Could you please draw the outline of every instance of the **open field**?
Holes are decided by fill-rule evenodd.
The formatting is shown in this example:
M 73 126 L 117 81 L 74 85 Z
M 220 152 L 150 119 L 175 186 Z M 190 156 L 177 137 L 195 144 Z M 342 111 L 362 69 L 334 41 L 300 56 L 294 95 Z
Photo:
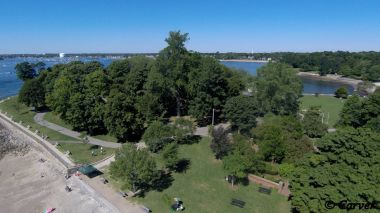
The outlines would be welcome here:
M 17 101 L 17 97 L 13 97 L 8 100 L 2 103 L 0 103 L 0 110 L 7 113 L 8 116 L 13 116 L 13 120 L 17 122 L 22 121 L 24 126 L 30 125 L 32 131 L 37 130 L 41 133 L 47 135 L 49 138 L 49 140 L 56 141 L 77 141 L 77 139 L 67 136 L 35 123 L 33 119 L 34 115 L 35 117 L 36 112 L 32 111 L 30 107 L 25 106 L 25 105 L 20 103 Z
M 151 191 L 146 193 L 144 198 L 133 198 L 138 202 L 143 204 L 149 208 L 154 212 L 160 213 L 169 212 L 170 204 L 173 204 L 173 198 L 177 197 L 182 199 L 187 213 L 218 212 L 216 213 L 245 212 L 249 213 L 256 212 L 290 212 L 290 204 L 285 197 L 273 191 L 271 195 L 262 194 L 258 192 L 258 185 L 250 184 L 246 186 L 238 185 L 232 188 L 230 184 L 226 182 L 224 178 L 226 174 L 222 167 L 222 162 L 215 159 L 209 147 L 210 139 L 204 138 L 199 143 L 190 145 L 181 145 L 179 149 L 179 156 L 189 160 L 189 168 L 181 173 L 173 173 L 174 180 L 168 188 L 161 191 Z M 232 198 L 240 199 L 246 202 L 246 206 L 243 208 L 235 207 L 230 204 Z M 121 187 L 118 183 L 114 185 Z
M 100 153 L 100 147 L 99 147 L 95 145 L 88 144 L 66 143 L 62 143 L 57 147 L 60 151 L 64 152 L 68 150 L 71 154 L 70 157 L 75 163 L 79 164 L 90 163 L 98 161 L 103 159 L 111 155 L 115 152 L 115 150 L 111 148 L 104 148 L 103 146 L 103 154 Z M 94 151 L 94 155 L 92 155 L 92 151 Z
M 324 119 L 327 119 L 325 123 L 331 128 L 332 127 L 336 124 L 339 119 L 339 114 L 344 104 L 345 100 L 336 98 L 331 96 L 321 96 L 317 97 L 313 96 L 305 96 L 301 98 L 301 104 L 300 109 L 307 109 L 312 106 L 321 106 L 321 110 L 323 111 L 324 115 Z

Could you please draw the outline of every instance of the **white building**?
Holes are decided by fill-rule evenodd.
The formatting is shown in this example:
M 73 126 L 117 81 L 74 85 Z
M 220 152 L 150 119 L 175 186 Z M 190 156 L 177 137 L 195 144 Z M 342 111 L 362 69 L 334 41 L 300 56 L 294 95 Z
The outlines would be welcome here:
M 65 57 L 65 53 L 59 53 L 59 57 L 61 58 Z

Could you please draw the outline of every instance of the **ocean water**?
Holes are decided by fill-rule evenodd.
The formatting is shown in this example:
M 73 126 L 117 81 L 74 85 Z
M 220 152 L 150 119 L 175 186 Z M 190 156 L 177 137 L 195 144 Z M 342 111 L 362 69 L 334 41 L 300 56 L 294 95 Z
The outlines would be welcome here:
M 35 63 L 41 61 L 45 63 L 47 67 L 57 64 L 62 63 L 67 63 L 79 60 L 85 62 L 94 61 L 98 61 L 106 67 L 115 59 L 107 58 L 73 57 L 57 58 L 35 58 L 31 57 L 29 58 L 5 58 L 4 60 L 0 60 L 0 99 L 11 96 L 17 95 L 19 90 L 21 87 L 23 82 L 16 77 L 15 69 L 14 68 L 16 64 L 27 61 L 28 62 Z M 303 85 L 304 89 L 304 93 L 314 93 L 333 94 L 336 90 L 338 88 L 342 86 L 346 86 L 351 94 L 354 90 L 352 86 L 346 85 L 341 83 L 333 82 L 321 81 L 312 79 L 302 78 Z M 229 67 L 244 70 L 249 73 L 255 76 L 257 69 L 266 64 L 264 63 L 240 62 L 220 62 Z
M 337 89 L 343 86 L 347 88 L 350 94 L 352 94 L 354 90 L 354 89 L 351 85 L 343 84 L 345 83 L 336 82 L 324 81 L 307 78 L 301 78 L 303 85 L 303 92 L 305 93 L 309 93 L 313 94 L 317 93 L 324 94 L 334 94 Z M 257 74 L 257 69 L 265 65 L 265 63 L 242 62 L 229 62 L 223 61 L 221 63 L 229 67 L 246 71 L 247 72 L 254 76 L 258 75 Z

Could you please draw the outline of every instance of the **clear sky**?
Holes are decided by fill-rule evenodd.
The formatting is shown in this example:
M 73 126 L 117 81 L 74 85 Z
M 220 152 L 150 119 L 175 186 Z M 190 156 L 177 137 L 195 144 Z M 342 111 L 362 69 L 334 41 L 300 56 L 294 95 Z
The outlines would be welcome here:
M 344 50 L 352 51 L 373 50 L 380 51 L 380 0 L 236 0 L 231 1 L 221 0 L 73 0 L 0 0 L 0 54 L 9 53 L 37 53 L 60 52 L 72 53 L 97 52 L 156 52 L 165 46 L 164 40 L 170 30 L 179 30 L 189 33 L 191 38 L 187 45 L 189 49 L 202 52 L 228 51 L 237 52 L 303 51 Z

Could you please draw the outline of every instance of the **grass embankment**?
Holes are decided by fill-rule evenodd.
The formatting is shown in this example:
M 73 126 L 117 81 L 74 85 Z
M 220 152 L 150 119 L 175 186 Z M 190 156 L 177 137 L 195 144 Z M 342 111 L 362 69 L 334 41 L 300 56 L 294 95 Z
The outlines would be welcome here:
M 216 212 L 220 213 L 241 212 L 290 212 L 290 204 L 285 197 L 273 191 L 271 195 L 262 194 L 258 192 L 258 185 L 252 183 L 246 186 L 238 185 L 233 188 L 224 178 L 226 174 L 222 167 L 222 162 L 215 159 L 213 154 L 209 146 L 210 142 L 208 138 L 203 138 L 199 143 L 190 145 L 180 145 L 179 152 L 180 157 L 189 160 L 189 169 L 181 173 L 173 173 L 173 181 L 170 187 L 162 191 L 151 191 L 146 193 L 144 197 L 136 198 L 132 199 L 143 204 L 149 208 L 154 212 L 169 212 L 170 206 L 173 202 L 173 198 L 178 197 L 182 199 L 187 212 L 190 213 Z M 237 207 L 230 204 L 232 198 L 240 199 L 246 202 L 246 206 L 242 208 Z M 120 183 L 116 183 L 116 188 L 120 187 Z
M 35 116 L 36 112 L 32 111 L 30 107 L 25 106 L 25 105 L 20 103 L 17 101 L 17 97 L 13 97 L 8 100 L 7 100 L 2 103 L 0 103 L 0 108 L 3 112 L 7 112 L 7 115 L 13 117 L 13 120 L 17 122 L 22 121 L 24 126 L 25 126 L 29 125 L 31 130 L 33 131 L 37 130 L 41 133 L 48 136 L 50 141 L 77 141 L 77 139 L 67 136 L 55 131 L 35 123 L 33 117 Z
M 339 118 L 339 114 L 341 111 L 344 104 L 345 100 L 336 98 L 331 96 L 305 96 L 301 98 L 301 107 L 300 105 L 301 110 L 310 108 L 312 106 L 321 106 L 321 109 L 324 114 L 324 121 L 330 128 L 332 127 L 338 122 Z
M 79 141 L 78 139 L 70 137 L 40 125 L 35 122 L 33 118 L 37 112 L 32 111 L 30 107 L 25 106 L 17 101 L 17 97 L 13 97 L 0 104 L 0 109 L 3 112 L 7 112 L 7 115 L 13 117 L 13 120 L 17 122 L 22 121 L 24 126 L 30 125 L 30 130 L 34 131 L 37 130 L 41 133 L 48 136 L 48 141 L 57 141 L 59 144 L 58 149 L 63 152 L 68 151 L 72 152 L 70 156 L 75 163 L 89 163 L 98 161 L 114 153 L 114 149 L 107 148 L 103 148 L 105 154 L 100 154 L 100 148 L 89 144 L 67 143 L 65 142 L 72 142 Z M 71 129 L 71 126 L 67 124 L 63 121 L 57 116 L 50 112 L 45 115 L 44 119 L 57 124 L 64 127 Z M 92 150 L 94 150 L 95 156 L 92 155 Z

